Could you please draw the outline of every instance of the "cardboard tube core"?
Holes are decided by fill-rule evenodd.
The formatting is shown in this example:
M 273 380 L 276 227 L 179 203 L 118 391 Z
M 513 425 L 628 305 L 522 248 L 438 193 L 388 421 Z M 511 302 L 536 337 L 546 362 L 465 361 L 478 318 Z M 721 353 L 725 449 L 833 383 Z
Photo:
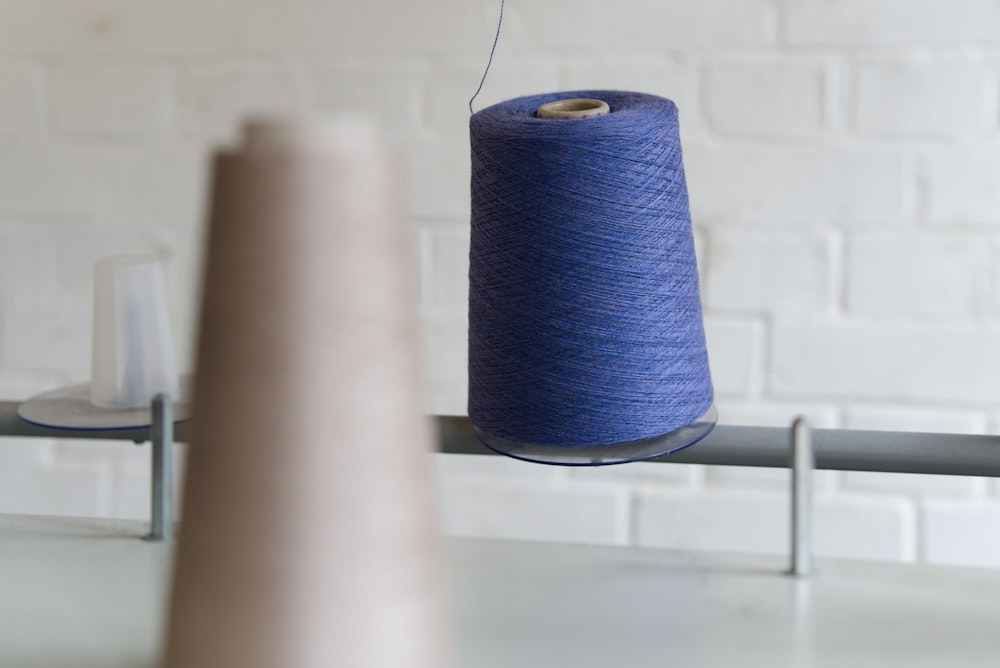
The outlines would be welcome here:
M 611 109 L 608 104 L 602 100 L 587 98 L 573 98 L 569 99 L 559 100 L 541 105 L 536 111 L 536 116 L 540 118 L 569 119 L 578 119 L 593 118 L 609 114 Z

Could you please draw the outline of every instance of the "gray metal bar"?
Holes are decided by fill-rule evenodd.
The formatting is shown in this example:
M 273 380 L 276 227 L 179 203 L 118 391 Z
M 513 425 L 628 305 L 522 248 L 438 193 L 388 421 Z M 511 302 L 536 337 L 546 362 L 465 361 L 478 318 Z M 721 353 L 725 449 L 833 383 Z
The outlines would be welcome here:
M 155 541 L 168 541 L 172 539 L 173 527 L 173 406 L 171 398 L 165 394 L 158 394 L 152 401 L 152 424 L 150 430 L 152 444 L 151 463 L 151 531 L 148 539 Z
M 820 429 L 815 429 L 813 435 L 816 468 L 822 469 L 986 476 L 1000 477 L 1000 436 Z M 768 427 L 717 426 L 705 439 L 691 447 L 651 461 L 712 465 L 755 466 L 789 468 L 792 464 L 788 446 L 789 428 Z M 439 421 L 441 437 L 440 448 L 442 452 L 458 454 L 493 454 L 477 441 L 471 422 L 465 417 L 440 417 Z
M 805 418 L 799 417 L 793 423 L 791 431 L 791 450 L 793 462 L 791 473 L 791 557 L 790 574 L 799 577 L 810 576 L 813 571 L 812 546 L 812 474 L 814 462 L 810 425 Z
M 812 435 L 817 468 L 822 469 L 986 476 L 1000 477 L 1000 436 L 815 429 Z M 788 448 L 788 428 L 770 427 L 717 426 L 703 441 L 691 447 L 651 461 L 696 464 L 790 468 L 792 460 Z M 73 430 L 36 427 L 20 420 L 15 411 L 20 402 L 3 400 L 0 404 L 0 436 L 32 436 L 56 438 L 123 440 L 143 442 L 150 437 L 147 429 L 96 430 Z M 440 431 L 439 451 L 452 454 L 495 455 L 478 442 L 468 417 L 444 416 L 436 418 Z M 190 422 L 177 426 L 176 441 L 186 442 Z

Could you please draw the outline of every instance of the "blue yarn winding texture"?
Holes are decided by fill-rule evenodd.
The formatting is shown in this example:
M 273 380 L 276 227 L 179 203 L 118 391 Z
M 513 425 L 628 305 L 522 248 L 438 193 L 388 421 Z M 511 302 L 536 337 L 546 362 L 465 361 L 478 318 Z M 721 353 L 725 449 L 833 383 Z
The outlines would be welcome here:
M 676 106 L 667 99 L 641 93 L 595 90 L 527 96 L 503 102 L 475 113 L 470 120 L 472 158 L 469 323 L 469 415 L 475 426 L 491 435 L 522 443 L 568 447 L 618 444 L 663 435 L 702 417 L 714 402 L 705 342 L 697 271 Z M 594 119 L 566 120 L 537 118 L 534 111 L 545 102 L 579 97 L 603 99 L 612 113 Z

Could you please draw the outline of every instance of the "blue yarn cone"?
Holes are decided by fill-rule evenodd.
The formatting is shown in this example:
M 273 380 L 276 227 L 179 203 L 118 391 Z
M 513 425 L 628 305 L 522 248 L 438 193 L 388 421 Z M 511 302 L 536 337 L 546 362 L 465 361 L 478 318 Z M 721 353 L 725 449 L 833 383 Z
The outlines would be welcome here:
M 469 124 L 472 151 L 469 325 L 469 416 L 480 432 L 515 442 L 568 448 L 622 444 L 657 437 L 690 424 L 712 408 L 713 392 L 706 351 L 695 254 L 675 104 L 668 100 L 645 94 L 599 90 L 528 96 L 493 105 L 473 115 Z M 611 114 L 586 120 L 538 119 L 534 111 L 545 102 L 569 98 L 597 98 L 609 103 Z

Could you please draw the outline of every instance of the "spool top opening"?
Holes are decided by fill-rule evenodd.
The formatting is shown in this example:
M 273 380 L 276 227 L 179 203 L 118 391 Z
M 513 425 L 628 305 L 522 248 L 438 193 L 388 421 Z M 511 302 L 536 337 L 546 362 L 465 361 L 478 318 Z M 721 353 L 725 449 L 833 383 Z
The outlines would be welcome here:
M 567 119 L 582 119 L 599 117 L 610 113 L 610 106 L 603 100 L 588 98 L 572 98 L 545 103 L 536 110 L 536 116 L 540 118 Z

